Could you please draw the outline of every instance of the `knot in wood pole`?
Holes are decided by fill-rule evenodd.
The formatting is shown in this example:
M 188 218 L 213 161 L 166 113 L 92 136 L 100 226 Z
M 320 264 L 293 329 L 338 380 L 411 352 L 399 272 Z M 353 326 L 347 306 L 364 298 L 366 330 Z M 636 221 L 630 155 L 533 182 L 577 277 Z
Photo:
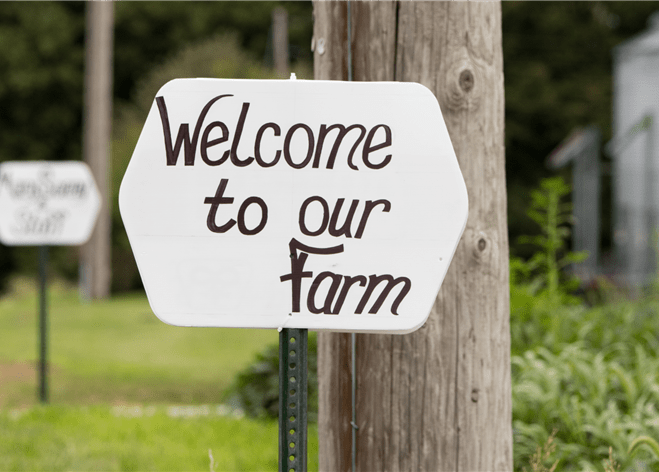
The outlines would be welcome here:
M 460 74 L 459 80 L 459 84 L 462 90 L 466 93 L 470 92 L 474 85 L 474 78 L 473 73 L 468 69 L 464 69 Z

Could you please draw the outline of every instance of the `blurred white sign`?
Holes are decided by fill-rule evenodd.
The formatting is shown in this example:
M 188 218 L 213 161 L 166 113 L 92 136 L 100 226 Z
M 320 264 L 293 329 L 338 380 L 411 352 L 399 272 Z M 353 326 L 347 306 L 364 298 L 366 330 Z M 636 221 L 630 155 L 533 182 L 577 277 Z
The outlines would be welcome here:
M 79 245 L 85 243 L 91 235 L 100 207 L 100 196 L 89 168 L 83 161 L 11 161 L 0 164 L 0 242 L 6 245 Z
M 364 83 L 339 81 L 180 79 L 169 82 L 158 92 L 122 182 L 118 204 L 153 312 L 162 320 L 175 325 L 278 328 L 287 327 L 349 331 L 408 332 L 418 328 L 426 321 L 466 223 L 468 207 L 466 188 L 436 98 L 427 88 L 415 83 Z

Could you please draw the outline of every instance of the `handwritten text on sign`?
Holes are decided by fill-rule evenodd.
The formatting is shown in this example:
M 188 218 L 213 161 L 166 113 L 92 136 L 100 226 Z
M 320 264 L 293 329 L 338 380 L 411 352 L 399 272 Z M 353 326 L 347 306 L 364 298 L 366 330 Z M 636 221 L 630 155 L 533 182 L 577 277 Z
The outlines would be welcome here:
M 158 93 L 122 183 L 120 209 L 154 313 L 169 323 L 181 325 L 264 327 L 294 327 L 356 331 L 406 332 L 418 328 L 426 319 L 465 224 L 467 208 L 466 190 L 435 97 L 419 84 L 189 79 L 172 81 Z
M 89 168 L 85 163 L 77 161 L 13 161 L 0 164 L 0 240 L 7 245 L 81 245 L 90 237 L 100 206 L 100 197 Z

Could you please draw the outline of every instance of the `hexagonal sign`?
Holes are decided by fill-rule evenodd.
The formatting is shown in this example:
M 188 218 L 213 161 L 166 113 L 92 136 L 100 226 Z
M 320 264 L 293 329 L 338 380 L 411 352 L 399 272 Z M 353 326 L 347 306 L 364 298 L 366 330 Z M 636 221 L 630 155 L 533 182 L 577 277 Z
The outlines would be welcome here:
M 6 245 L 79 245 L 85 243 L 90 237 L 100 209 L 100 196 L 95 182 L 87 164 L 79 161 L 9 161 L 0 164 L 0 242 Z
M 161 320 L 174 325 L 201 326 L 322 329 L 344 331 L 404 333 L 417 329 L 426 321 L 466 223 L 468 207 L 467 192 L 436 98 L 427 88 L 415 83 L 267 80 L 177 79 L 163 86 L 155 98 L 121 185 L 119 207 L 152 309 Z

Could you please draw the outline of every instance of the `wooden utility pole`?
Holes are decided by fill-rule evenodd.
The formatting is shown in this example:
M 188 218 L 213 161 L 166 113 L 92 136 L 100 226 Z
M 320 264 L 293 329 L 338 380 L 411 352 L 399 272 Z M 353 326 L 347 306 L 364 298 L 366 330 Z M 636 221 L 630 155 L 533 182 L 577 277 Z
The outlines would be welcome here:
M 273 49 L 274 67 L 277 74 L 280 78 L 288 78 L 289 72 L 288 17 L 288 13 L 284 7 L 278 6 L 273 9 L 272 14 L 273 40 Z
M 316 79 L 348 80 L 347 47 L 352 47 L 354 81 L 382 80 L 415 81 L 427 86 L 438 99 L 468 189 L 470 206 L 467 226 L 428 321 L 419 331 L 406 335 L 356 335 L 357 364 L 356 401 L 357 436 L 356 471 L 512 471 L 512 415 L 509 316 L 508 251 L 504 162 L 504 101 L 500 3 L 442 2 L 351 2 L 352 44 L 347 45 L 347 2 L 314 2 L 314 71 Z M 351 467 L 351 359 L 349 334 L 320 333 L 319 340 L 319 415 L 320 471 L 349 471 Z
M 114 6 L 112 1 L 93 1 L 86 4 L 86 36 L 84 118 L 83 153 L 85 161 L 89 164 L 101 195 L 101 207 L 94 231 L 89 242 L 81 248 L 81 295 L 88 300 L 109 297 L 111 282 L 111 222 L 109 189 L 112 106 L 113 11 Z

